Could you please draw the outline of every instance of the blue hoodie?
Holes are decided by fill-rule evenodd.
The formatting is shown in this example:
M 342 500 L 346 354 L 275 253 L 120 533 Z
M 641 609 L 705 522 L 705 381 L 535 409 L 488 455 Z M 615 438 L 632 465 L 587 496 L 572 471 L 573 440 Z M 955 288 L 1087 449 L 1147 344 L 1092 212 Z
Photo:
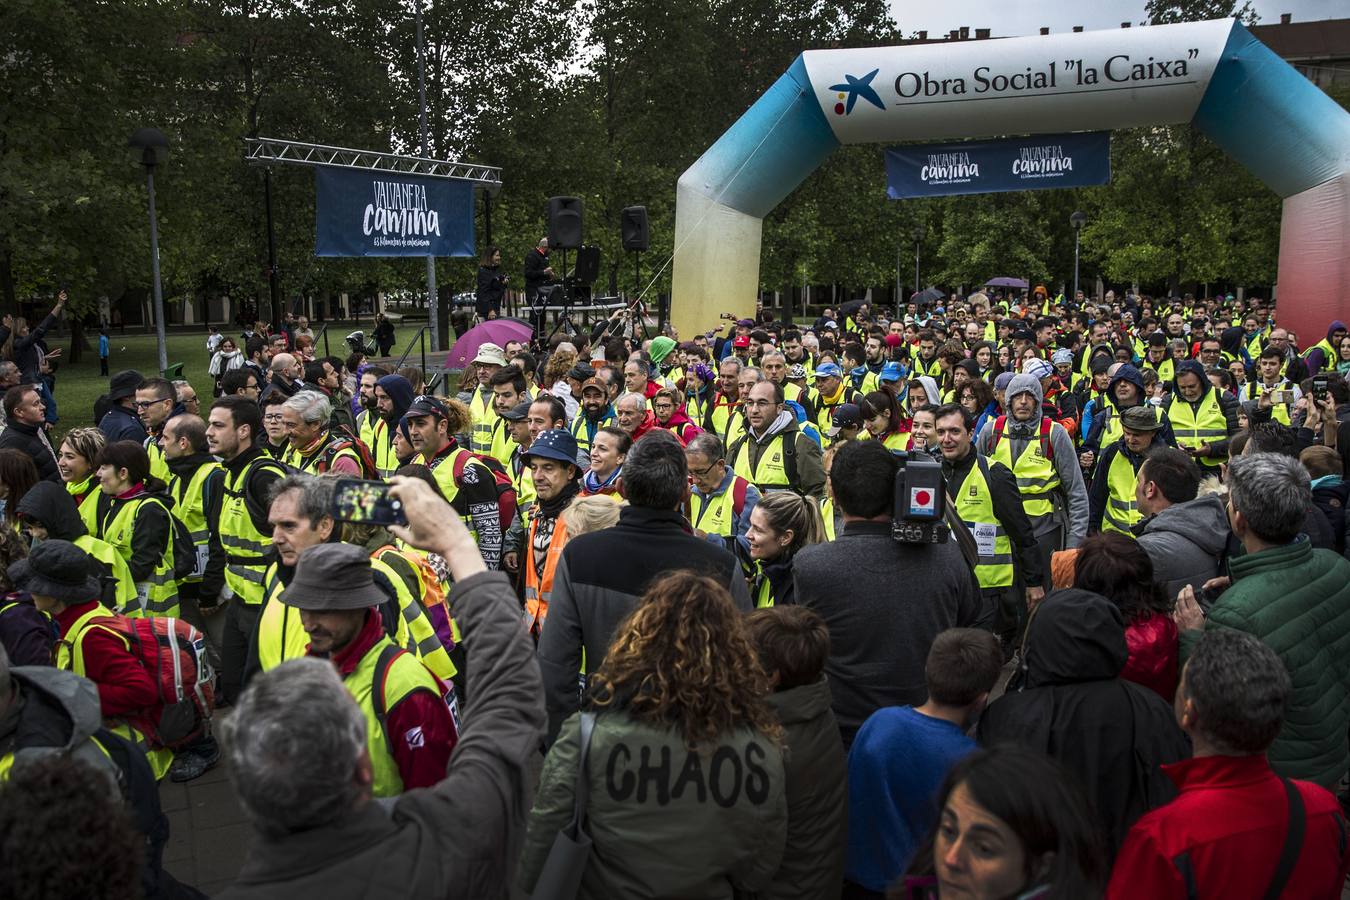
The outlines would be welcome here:
M 383 417 L 392 425 L 396 424 L 406 412 L 414 397 L 412 385 L 406 378 L 396 374 L 385 376 L 377 380 L 376 386 L 384 391 L 393 401 L 393 410 Z

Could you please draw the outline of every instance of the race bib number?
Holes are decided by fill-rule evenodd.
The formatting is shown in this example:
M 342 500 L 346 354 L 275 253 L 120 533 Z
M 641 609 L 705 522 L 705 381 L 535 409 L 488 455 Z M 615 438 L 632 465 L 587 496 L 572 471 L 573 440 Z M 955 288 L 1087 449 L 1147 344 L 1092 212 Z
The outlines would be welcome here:
M 973 525 L 972 532 L 976 542 L 978 555 L 982 557 L 992 557 L 995 553 L 996 534 L 997 530 L 995 525 L 987 523 L 977 523 Z
M 191 577 L 200 577 L 204 575 L 209 555 L 209 545 L 204 544 L 195 546 L 195 562 Z

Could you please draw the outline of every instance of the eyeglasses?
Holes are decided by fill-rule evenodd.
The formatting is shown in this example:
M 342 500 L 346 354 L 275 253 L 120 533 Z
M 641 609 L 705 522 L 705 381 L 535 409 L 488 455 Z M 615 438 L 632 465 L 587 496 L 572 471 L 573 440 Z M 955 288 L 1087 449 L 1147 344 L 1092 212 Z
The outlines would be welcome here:
M 283 416 L 280 414 L 265 414 L 263 420 L 269 422 L 280 422 L 283 420 Z
M 690 468 L 689 471 L 691 475 L 697 478 L 701 478 L 707 475 L 718 466 L 723 464 L 724 460 L 719 460 L 714 462 L 702 469 L 698 469 Z
M 170 401 L 173 398 L 162 398 L 151 401 L 135 401 L 135 407 L 139 409 L 145 409 L 157 403 L 166 402 Z

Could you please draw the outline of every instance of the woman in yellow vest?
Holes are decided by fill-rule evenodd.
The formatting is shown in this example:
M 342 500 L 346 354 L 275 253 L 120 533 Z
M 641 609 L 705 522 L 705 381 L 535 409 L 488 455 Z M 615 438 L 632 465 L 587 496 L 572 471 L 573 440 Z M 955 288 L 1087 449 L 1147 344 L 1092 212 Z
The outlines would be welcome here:
M 100 502 L 106 507 L 107 502 L 99 486 L 95 471 L 95 459 L 106 444 L 106 436 L 96 427 L 73 428 L 66 434 L 60 446 L 57 458 L 57 467 L 66 489 L 73 497 L 88 531 L 92 533 L 98 529 Z
M 174 570 L 174 526 L 171 512 L 172 500 L 167 494 L 165 485 L 150 475 L 150 462 L 144 447 L 134 441 L 119 441 L 105 447 L 96 459 L 101 490 L 112 501 L 95 535 L 118 551 L 127 563 L 136 589 L 137 599 L 128 615 L 179 616 L 179 602 Z
M 71 497 L 60 485 L 46 481 L 37 483 L 24 497 L 15 511 L 23 529 L 36 547 L 43 541 L 52 539 L 67 540 L 84 550 L 95 562 L 103 589 L 101 600 L 108 609 L 123 610 L 132 607 L 136 598 L 135 585 L 123 556 L 108 544 L 88 534 Z
M 905 450 L 909 443 L 910 421 L 903 413 L 899 398 L 889 390 L 879 390 L 867 394 L 859 405 L 863 416 L 866 430 L 871 437 L 881 441 L 890 451 L 897 452 Z
M 816 501 L 785 490 L 765 494 L 751 513 L 750 527 L 746 535 L 750 548 L 750 555 L 755 564 L 755 573 L 751 583 L 751 595 L 757 608 L 796 603 L 792 573 L 792 559 L 802 547 L 824 541 L 825 536 L 821 513 Z

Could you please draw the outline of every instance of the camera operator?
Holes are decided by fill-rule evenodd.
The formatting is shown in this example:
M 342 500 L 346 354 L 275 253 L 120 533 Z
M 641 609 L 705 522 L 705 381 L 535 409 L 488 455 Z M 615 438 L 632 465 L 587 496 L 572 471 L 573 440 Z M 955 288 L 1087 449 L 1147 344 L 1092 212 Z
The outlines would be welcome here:
M 902 463 L 877 441 L 847 441 L 837 451 L 831 471 L 832 493 L 845 525 L 835 541 L 804 547 L 794 559 L 796 601 L 823 616 L 831 633 L 830 656 L 825 666 L 833 698 L 833 708 L 846 746 L 869 715 L 884 706 L 921 705 L 927 698 L 924 668 L 931 642 L 946 628 L 975 626 L 981 615 L 981 599 L 977 583 L 956 542 L 925 544 L 898 543 L 891 535 L 895 491 L 878 487 L 893 485 Z

